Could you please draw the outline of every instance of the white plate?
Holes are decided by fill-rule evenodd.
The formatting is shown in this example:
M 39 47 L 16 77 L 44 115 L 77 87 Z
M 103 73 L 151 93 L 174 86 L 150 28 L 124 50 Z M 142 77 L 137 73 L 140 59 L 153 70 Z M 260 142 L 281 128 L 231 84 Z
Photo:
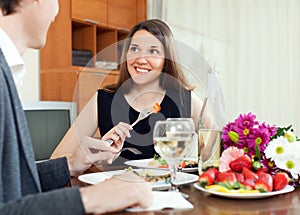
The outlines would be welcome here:
M 168 170 L 170 168 L 165 168 L 153 167 L 149 166 L 149 163 L 153 161 L 155 159 L 151 158 L 149 159 L 132 160 L 130 160 L 123 163 L 130 166 L 138 167 L 139 168 L 156 169 L 164 170 Z M 199 169 L 196 167 L 192 167 L 194 168 L 183 168 L 182 171 L 185 172 L 195 172 Z
M 294 191 L 295 188 L 293 186 L 287 185 L 284 189 L 277 191 L 268 192 L 262 193 L 250 193 L 246 194 L 232 193 L 227 193 L 214 191 L 205 189 L 206 188 L 201 187 L 199 183 L 195 183 L 194 186 L 196 188 L 206 193 L 207 193 L 223 197 L 238 199 L 255 199 L 271 197 L 276 195 L 288 193 Z
M 126 170 L 115 170 L 117 171 L 112 171 L 102 172 L 92 173 L 81 175 L 77 178 L 81 181 L 90 184 L 94 184 L 99 183 L 111 178 L 115 175 L 123 174 L 122 173 Z M 179 185 L 190 183 L 194 182 L 198 180 L 198 176 L 196 175 L 187 173 L 179 172 L 177 175 L 176 180 L 177 178 L 176 184 Z M 171 186 L 168 182 L 164 181 L 159 181 L 157 182 L 151 182 L 152 188 L 154 190 L 160 190 L 167 189 Z M 146 172 L 151 175 L 155 176 L 164 175 L 170 172 L 165 170 L 139 169 L 135 169 L 135 171 L 142 171 Z

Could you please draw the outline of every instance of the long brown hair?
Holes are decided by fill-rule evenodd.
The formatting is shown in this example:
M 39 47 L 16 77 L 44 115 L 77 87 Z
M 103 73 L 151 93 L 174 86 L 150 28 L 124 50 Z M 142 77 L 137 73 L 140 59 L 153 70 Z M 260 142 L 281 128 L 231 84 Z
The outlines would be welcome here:
M 183 73 L 181 66 L 178 63 L 178 59 L 172 32 L 168 26 L 163 21 L 156 19 L 150 19 L 138 23 L 132 28 L 124 42 L 124 43 L 120 60 L 120 75 L 117 84 L 105 87 L 105 89 L 111 91 L 115 91 L 124 84 L 127 80 L 131 78 L 127 68 L 127 58 L 126 56 L 130 46 L 132 38 L 135 33 L 140 30 L 146 30 L 157 38 L 163 45 L 165 53 L 165 60 L 164 67 L 162 73 L 160 80 L 160 86 L 165 89 L 166 89 L 168 81 L 168 87 L 173 84 L 176 89 L 179 85 L 186 88 L 190 88 Z M 175 79 L 177 83 L 173 81 L 169 81 Z M 175 77 L 171 79 L 168 76 Z M 130 84 L 127 85 L 130 87 Z

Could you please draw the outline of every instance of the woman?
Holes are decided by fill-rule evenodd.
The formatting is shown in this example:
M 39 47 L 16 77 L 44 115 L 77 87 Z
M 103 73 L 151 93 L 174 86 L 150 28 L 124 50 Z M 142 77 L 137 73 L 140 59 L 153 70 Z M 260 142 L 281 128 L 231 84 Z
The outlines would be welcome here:
M 107 140 L 108 136 L 115 141 L 120 140 L 126 140 L 123 147 L 135 147 L 143 153 L 138 155 L 128 151 L 121 152 L 120 159 L 140 159 L 153 157 L 155 153 L 152 140 L 152 129 L 156 121 L 165 119 L 171 117 L 191 117 L 196 123 L 198 118 L 202 103 L 195 94 L 191 92 L 191 88 L 187 83 L 182 71 L 181 67 L 178 63 L 175 48 L 175 44 L 171 30 L 162 20 L 153 19 L 143 21 L 135 25 L 131 30 L 124 44 L 121 57 L 119 82 L 116 85 L 108 86 L 98 91 L 83 109 L 72 127 L 60 144 L 53 153 L 52 157 L 58 157 L 67 153 L 71 153 L 74 149 L 76 142 L 84 146 L 85 142 L 80 142 L 83 136 L 93 136 L 99 127 L 102 139 Z M 161 111 L 157 114 L 153 114 L 141 121 L 132 128 L 130 125 L 137 119 L 140 112 L 145 109 L 151 108 L 155 103 L 159 103 L 161 107 Z M 121 133 L 122 135 L 119 140 L 119 135 L 111 135 Z

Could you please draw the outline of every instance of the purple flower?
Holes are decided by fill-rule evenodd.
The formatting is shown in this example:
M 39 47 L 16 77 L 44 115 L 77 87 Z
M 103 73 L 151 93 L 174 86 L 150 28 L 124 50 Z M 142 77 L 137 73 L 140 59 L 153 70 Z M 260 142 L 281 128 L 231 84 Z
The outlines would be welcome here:
M 279 169 L 271 159 L 267 159 L 264 152 L 267 146 L 271 140 L 279 136 L 283 136 L 290 130 L 292 130 L 291 126 L 285 128 L 277 127 L 274 125 L 269 125 L 264 122 L 260 124 L 256 120 L 256 116 L 250 112 L 247 114 L 240 114 L 237 119 L 233 122 L 228 123 L 223 129 L 222 139 L 224 146 L 224 150 L 232 146 L 237 147 L 235 148 L 243 149 L 244 153 L 251 157 L 255 161 L 259 161 L 263 168 L 267 168 L 269 173 L 273 175 L 279 171 L 284 171 L 286 170 Z M 291 185 L 296 186 L 294 185 L 300 186 L 300 178 L 293 178 L 291 174 L 287 172 L 292 180 Z M 300 141 L 298 137 L 294 138 L 298 141 Z M 260 150 L 258 153 L 256 149 Z
M 234 131 L 233 126 L 234 128 L 234 124 L 235 123 L 231 122 L 229 123 L 223 128 L 222 137 L 223 142 L 224 146 L 224 149 L 228 148 L 230 146 L 234 145 L 234 143 L 230 138 L 228 135 L 228 132 L 233 131 Z
M 256 145 L 258 145 L 261 155 L 266 148 L 266 144 L 270 141 L 270 137 L 277 133 L 277 127 L 268 125 L 264 121 L 261 125 L 256 119 L 256 116 L 250 112 L 247 114 L 240 114 L 237 119 L 233 122 L 228 123 L 223 129 L 222 137 L 224 145 L 224 150 L 230 146 L 234 146 L 238 148 L 243 149 L 245 153 L 251 156 L 256 154 Z M 234 134 L 235 139 L 232 138 L 233 134 Z
M 262 124 L 258 126 L 258 129 L 267 129 L 269 133 L 269 135 L 270 137 L 276 134 L 277 132 L 277 127 L 275 125 L 271 126 L 267 124 L 264 122 Z
M 263 152 L 265 150 L 266 146 L 270 139 L 270 134 L 268 129 L 260 129 L 256 128 L 258 129 L 253 129 L 253 133 L 249 136 L 249 148 L 253 148 L 255 151 L 256 145 L 258 145 L 260 152 Z
M 245 130 L 245 129 L 249 129 L 249 130 L 253 128 L 254 126 L 259 124 L 259 122 L 255 120 L 256 118 L 256 116 L 250 112 L 247 114 L 240 114 L 238 118 L 235 121 L 236 126 L 240 129 Z

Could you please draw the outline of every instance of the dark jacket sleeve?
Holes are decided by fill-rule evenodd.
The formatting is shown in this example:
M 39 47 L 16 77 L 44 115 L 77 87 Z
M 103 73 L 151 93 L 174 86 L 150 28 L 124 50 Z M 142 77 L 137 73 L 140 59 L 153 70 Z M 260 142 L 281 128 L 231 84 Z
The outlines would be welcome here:
M 54 215 L 52 214 L 59 215 L 77 215 L 84 214 L 84 208 L 81 199 L 79 188 L 74 187 L 72 188 L 65 188 L 37 194 L 29 195 L 26 196 L 17 201 L 12 202 L 8 202 L 2 206 L 0 203 L 0 214 L 11 215 L 22 215 L 20 214 L 28 215 L 26 214 L 35 215 Z
M 58 188 L 63 187 L 69 182 L 70 176 L 66 158 L 60 158 L 58 159 L 50 160 L 38 163 L 37 164 L 40 179 L 43 192 L 44 191 L 49 191 L 41 193 L 28 195 L 16 201 L 11 201 L 4 204 L 0 204 L 0 214 L 11 215 L 28 214 L 35 215 L 39 215 L 41 214 L 46 215 L 61 214 L 66 215 L 70 214 L 75 215 L 84 214 L 84 209 L 81 198 L 80 192 L 78 187 L 55 189 Z
M 41 184 L 42 191 L 47 191 L 59 188 L 66 186 L 70 179 L 70 175 L 67 163 L 67 159 L 64 157 L 65 158 L 61 158 L 50 160 L 48 160 L 43 162 L 37 163 L 37 167 L 40 180 Z
M 0 47 L 0 163 L 0 215 L 17 215 L 24 214 L 39 215 L 70 214 L 75 215 L 80 214 L 84 214 L 84 210 L 79 189 L 77 187 L 57 189 L 52 191 L 45 192 L 41 192 L 40 180 L 42 182 L 43 190 L 50 190 L 55 188 L 64 186 L 68 182 L 70 177 L 68 168 L 66 158 L 59 159 L 38 164 L 40 172 L 38 173 L 34 160 L 34 156 L 32 148 L 28 129 L 24 113 L 14 84 L 12 75 Z

